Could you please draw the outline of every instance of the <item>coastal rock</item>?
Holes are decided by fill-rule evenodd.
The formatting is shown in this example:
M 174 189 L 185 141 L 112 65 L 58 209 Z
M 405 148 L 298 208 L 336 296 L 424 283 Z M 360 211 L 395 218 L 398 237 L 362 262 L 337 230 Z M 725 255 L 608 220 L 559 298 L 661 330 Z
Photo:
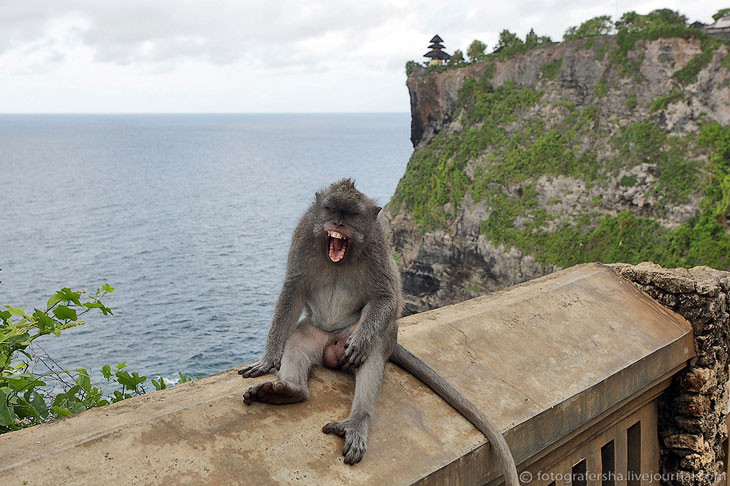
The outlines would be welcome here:
M 439 134 L 457 136 L 469 127 L 460 116 L 459 96 L 466 79 L 488 80 L 495 88 L 509 82 L 540 94 L 539 102 L 517 118 L 512 125 L 503 127 L 507 136 L 541 122 L 548 130 L 579 114 L 594 116 L 580 136 L 579 154 L 591 150 L 595 155 L 601 176 L 591 181 L 573 175 L 535 172 L 522 183 L 499 185 L 502 196 L 517 205 L 527 187 L 535 194 L 532 209 L 546 215 L 539 228 L 533 227 L 533 215 L 517 215 L 512 224 L 517 230 L 553 232 L 566 225 L 595 227 L 602 216 L 613 217 L 627 212 L 656 221 L 661 228 L 674 229 L 697 215 L 705 191 L 685 191 L 670 201 L 658 186 L 668 177 L 665 170 L 650 159 L 654 152 L 638 156 L 635 165 L 610 169 L 623 156 L 619 143 L 634 144 L 625 128 L 648 120 L 667 135 L 696 137 L 702 123 L 712 120 L 723 126 L 730 124 L 730 72 L 725 66 L 730 46 L 720 46 L 694 82 L 682 86 L 672 75 L 685 67 L 702 52 L 700 39 L 675 38 L 638 41 L 627 58 L 639 68 L 626 74 L 615 65 L 610 54 L 617 44 L 614 36 L 597 37 L 589 44 L 583 39 L 536 48 L 504 60 L 493 60 L 438 72 L 417 66 L 407 79 L 411 102 L 411 137 L 415 150 L 412 163 Z M 439 208 L 451 216 L 436 227 L 424 228 L 404 205 L 390 204 L 384 212 L 392 228 L 393 241 L 404 280 L 407 313 L 428 310 L 506 287 L 552 272 L 564 266 L 505 241 L 498 243 L 484 236 L 483 225 L 495 209 L 488 199 L 467 190 L 462 199 Z M 689 275 L 667 277 L 656 273 L 656 286 L 666 291 L 665 301 L 675 301 L 678 295 L 695 291 Z M 495 154 L 470 156 L 463 171 L 473 183 Z M 721 287 L 700 282 L 701 295 L 713 296 Z M 698 165 L 706 161 L 707 152 L 688 153 Z M 552 77 L 546 74 L 545 66 L 558 65 L 560 70 Z M 637 134 L 638 141 L 650 136 L 651 132 Z M 612 137 L 617 143 L 607 143 L 606 137 Z M 399 199 L 400 186 L 393 200 Z

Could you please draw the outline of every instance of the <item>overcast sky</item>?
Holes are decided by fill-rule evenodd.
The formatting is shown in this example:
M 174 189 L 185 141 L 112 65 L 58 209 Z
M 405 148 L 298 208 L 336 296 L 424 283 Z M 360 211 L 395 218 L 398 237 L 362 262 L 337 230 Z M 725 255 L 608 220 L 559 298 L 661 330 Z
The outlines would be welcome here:
M 660 7 L 678 10 L 690 19 L 708 23 L 722 5 L 716 0 L 678 1 L 626 0 L 595 2 L 583 0 L 547 1 L 433 1 L 397 0 L 388 2 L 327 0 L 237 0 L 196 1 L 184 0 L 0 0 L 0 113 L 213 112 L 406 112 L 410 110 L 403 66 L 408 59 L 422 60 L 429 40 L 436 32 L 444 39 L 447 52 L 466 48 L 475 37 L 493 48 L 502 29 L 509 29 L 523 37 L 533 27 L 536 33 L 560 40 L 566 28 L 598 15 L 616 15 L 632 9 L 643 14 Z

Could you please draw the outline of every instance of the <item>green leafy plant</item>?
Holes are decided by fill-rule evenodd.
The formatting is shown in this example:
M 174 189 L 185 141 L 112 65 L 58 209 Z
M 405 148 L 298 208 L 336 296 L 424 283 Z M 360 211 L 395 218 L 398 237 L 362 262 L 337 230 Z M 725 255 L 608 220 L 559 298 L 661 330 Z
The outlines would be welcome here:
M 730 15 L 730 8 L 724 8 L 719 10 L 714 15 L 713 13 L 712 19 L 716 21 L 723 17 Z
M 459 49 L 456 49 L 453 54 L 447 62 L 448 66 L 457 66 L 462 64 L 466 61 L 465 60 L 463 52 Z
M 610 16 L 606 15 L 592 18 L 587 21 L 582 23 L 579 27 L 569 27 L 566 31 L 563 37 L 565 41 L 570 40 L 594 37 L 594 36 L 607 35 L 611 33 L 613 29 L 613 24 Z
M 603 80 L 599 80 L 598 82 L 597 80 L 594 90 L 594 96 L 600 98 L 604 97 L 607 93 L 609 89 L 609 85 L 604 81 Z
M 636 108 L 638 105 L 637 99 L 635 94 L 634 93 L 630 93 L 627 97 L 624 103 L 628 108 L 632 110 Z
M 407 76 L 412 74 L 415 70 L 421 66 L 418 62 L 411 60 L 410 60 L 406 62 L 405 68 L 406 74 Z
M 63 393 L 57 394 L 50 403 L 41 391 L 46 384 L 45 378 L 56 373 L 50 370 L 46 373 L 37 374 L 29 369 L 34 358 L 28 347 L 40 337 L 51 334 L 59 336 L 61 332 L 84 323 L 80 318 L 95 308 L 105 316 L 113 313 L 101 300 L 115 289 L 105 284 L 89 299 L 82 299 L 82 292 L 75 292 L 68 288 L 61 289 L 48 300 L 45 310 L 35 308 L 32 312 L 26 312 L 25 308 L 6 305 L 0 306 L 0 432 L 8 431 L 81 411 L 102 402 L 100 390 L 91 386 L 89 375 L 85 370 L 78 370 L 75 376 L 67 373 L 73 384 Z
M 467 50 L 466 53 L 469 58 L 471 62 L 477 62 L 482 60 L 485 56 L 485 51 L 487 47 L 483 42 L 475 39 L 470 45 Z
M 557 79 L 560 73 L 562 65 L 562 58 L 559 58 L 541 67 L 540 71 L 543 77 L 547 79 L 553 80 Z
M 86 323 L 80 318 L 91 311 L 99 312 L 104 316 L 114 315 L 102 300 L 115 289 L 109 285 L 103 284 L 93 296 L 86 296 L 84 291 L 75 291 L 64 287 L 49 298 L 44 309 L 35 308 L 31 311 L 5 304 L 0 304 L 0 434 L 78 413 L 91 408 L 102 406 L 146 393 L 144 384 L 148 377 L 126 370 L 126 363 L 120 363 L 113 367 L 106 365 L 101 368 L 101 383 L 93 384 L 90 372 L 84 368 L 69 370 L 60 367 L 52 358 L 42 355 L 34 342 L 40 338 L 52 334 L 58 337 L 66 330 Z M 164 389 L 169 385 L 163 378 L 159 377 L 151 382 L 156 390 Z M 191 379 L 180 373 L 180 383 Z
M 651 106 L 650 111 L 652 112 L 657 111 L 664 110 L 672 103 L 684 99 L 684 93 L 681 91 L 675 91 L 667 95 L 659 98 L 654 101 Z

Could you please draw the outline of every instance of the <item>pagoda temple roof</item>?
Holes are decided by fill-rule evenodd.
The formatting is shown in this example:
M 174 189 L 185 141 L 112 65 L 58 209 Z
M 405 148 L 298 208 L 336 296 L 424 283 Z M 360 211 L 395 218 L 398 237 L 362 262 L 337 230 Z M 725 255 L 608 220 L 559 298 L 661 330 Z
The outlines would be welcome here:
M 435 49 L 423 55 L 425 57 L 444 60 L 448 60 L 452 57 L 448 54 L 440 50 Z

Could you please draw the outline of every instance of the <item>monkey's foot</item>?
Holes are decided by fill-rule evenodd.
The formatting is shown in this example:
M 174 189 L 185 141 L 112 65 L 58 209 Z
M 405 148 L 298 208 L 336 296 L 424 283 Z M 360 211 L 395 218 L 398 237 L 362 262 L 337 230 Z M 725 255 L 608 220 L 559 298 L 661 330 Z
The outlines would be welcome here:
M 244 366 L 241 370 L 237 373 L 245 378 L 251 378 L 260 376 L 266 374 L 270 373 L 279 368 L 279 361 L 274 361 L 270 362 L 265 360 L 261 360 L 252 364 Z
M 306 390 L 286 381 L 278 381 L 274 382 L 266 382 L 257 384 L 247 389 L 243 395 L 243 401 L 248 405 L 255 401 L 273 404 L 289 404 L 304 401 L 307 397 Z
M 342 454 L 345 457 L 344 462 L 349 465 L 353 465 L 361 461 L 364 456 L 367 449 L 367 432 L 363 423 L 350 420 L 342 420 L 344 421 L 331 422 L 325 425 L 322 430 L 326 434 L 334 434 L 345 439 Z

